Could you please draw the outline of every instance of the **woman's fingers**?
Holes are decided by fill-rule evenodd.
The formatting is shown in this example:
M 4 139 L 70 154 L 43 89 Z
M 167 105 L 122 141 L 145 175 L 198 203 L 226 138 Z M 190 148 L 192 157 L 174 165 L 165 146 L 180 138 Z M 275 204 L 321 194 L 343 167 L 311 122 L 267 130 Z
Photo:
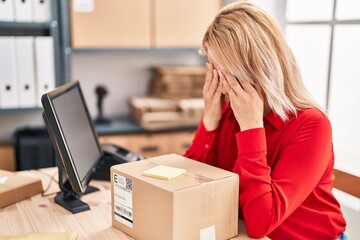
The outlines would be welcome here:
M 210 84 L 211 80 L 212 82 L 213 74 L 213 66 L 212 64 L 208 62 L 206 68 L 207 66 L 207 69 L 206 74 L 204 88 L 203 86 L 204 91 L 208 91 Z
M 239 80 L 234 76 L 228 72 L 224 73 L 221 72 L 224 77 L 225 82 L 224 85 L 224 87 L 227 82 L 228 91 L 227 89 L 228 93 L 231 89 L 233 91 L 238 95 L 242 96 L 246 93 L 253 95 L 253 94 L 258 92 L 259 96 L 262 97 L 261 94 L 260 96 L 261 90 L 259 93 L 260 88 L 258 89 L 257 89 L 252 85 L 248 82 L 244 80 Z
M 222 89 L 222 83 L 219 81 L 218 85 L 214 94 L 214 98 L 217 99 L 221 99 Z
M 248 82 L 244 80 L 239 80 L 240 83 L 244 90 L 245 91 L 248 93 L 254 93 L 256 90 L 254 86 Z
M 220 80 L 222 84 L 223 87 L 227 93 L 228 93 L 229 97 L 236 96 L 237 94 L 234 90 L 230 85 L 227 78 L 226 77 L 220 70 L 219 72 Z
M 265 95 L 260 86 L 261 85 L 256 84 L 258 85 L 255 85 L 256 92 L 257 92 L 263 102 L 265 101 Z
M 238 82 L 237 78 L 232 75 L 232 74 L 228 72 L 224 72 L 226 73 L 222 73 L 224 74 L 227 81 L 229 85 L 233 90 L 234 91 L 238 94 L 242 94 L 244 90 L 243 87 L 240 82 Z
M 219 84 L 219 79 L 218 74 L 216 69 L 213 69 L 212 72 L 212 80 L 210 82 L 208 89 L 208 93 L 212 96 L 213 96 L 217 89 Z

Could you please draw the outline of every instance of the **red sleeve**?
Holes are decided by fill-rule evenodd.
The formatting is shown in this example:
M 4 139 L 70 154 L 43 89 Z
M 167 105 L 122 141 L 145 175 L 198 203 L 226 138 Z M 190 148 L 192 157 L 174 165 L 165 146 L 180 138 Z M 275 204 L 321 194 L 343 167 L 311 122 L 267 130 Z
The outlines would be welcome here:
M 320 180 L 328 165 L 332 155 L 331 127 L 327 117 L 308 121 L 301 124 L 293 135 L 282 153 L 279 157 L 276 164 L 272 170 L 267 164 L 267 146 L 265 132 L 264 128 L 253 129 L 237 133 L 238 158 L 234 166 L 234 172 L 238 173 L 240 178 L 240 205 L 244 216 L 247 232 L 251 237 L 262 237 L 269 234 L 287 218 L 290 214 L 294 212 L 314 189 Z
M 206 159 L 207 159 L 209 153 L 213 146 L 215 137 L 218 130 L 219 129 L 216 129 L 212 131 L 207 131 L 205 127 L 204 126 L 202 121 L 200 121 L 195 136 L 191 145 L 187 151 L 185 152 L 184 156 L 201 162 L 207 163 Z

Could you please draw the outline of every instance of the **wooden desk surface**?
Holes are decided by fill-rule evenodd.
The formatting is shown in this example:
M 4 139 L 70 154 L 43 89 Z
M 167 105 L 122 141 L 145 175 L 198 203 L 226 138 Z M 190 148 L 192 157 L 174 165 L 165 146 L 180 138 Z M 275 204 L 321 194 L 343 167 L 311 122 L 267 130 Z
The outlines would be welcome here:
M 83 196 L 82 200 L 90 205 L 91 210 L 76 214 L 72 214 L 54 202 L 54 195 L 43 197 L 39 194 L 33 197 L 0 209 L 0 235 L 10 235 L 37 232 L 42 232 L 46 233 L 55 232 L 74 232 L 78 234 L 77 240 L 88 239 L 111 239 L 128 240 L 133 239 L 120 231 L 112 227 L 111 222 L 111 192 L 110 183 L 105 181 L 98 181 L 92 180 L 91 185 L 101 189 L 99 191 Z M 51 180 L 51 176 L 57 180 L 57 168 L 50 168 L 46 169 L 26 171 L 21 172 L 22 175 L 33 176 L 38 176 L 42 181 L 44 190 L 51 181 L 50 187 L 45 193 L 51 193 L 59 191 L 57 183 Z M 239 235 L 232 240 L 251 239 L 246 234 L 243 222 L 239 222 Z

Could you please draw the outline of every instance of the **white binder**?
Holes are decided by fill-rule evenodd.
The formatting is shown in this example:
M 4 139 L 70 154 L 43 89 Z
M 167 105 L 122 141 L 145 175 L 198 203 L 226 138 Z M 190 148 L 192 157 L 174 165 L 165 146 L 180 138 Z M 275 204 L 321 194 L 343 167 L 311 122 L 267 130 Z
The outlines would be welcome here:
M 33 0 L 34 8 L 33 16 L 34 18 L 34 22 L 47 22 L 51 20 L 51 0 Z
M 34 52 L 34 37 L 16 37 L 15 42 L 16 51 L 17 73 L 18 79 L 19 99 L 19 103 L 20 107 L 36 107 L 37 105 L 35 94 L 36 94 L 35 83 L 35 75 Z
M 15 37 L 0 37 L 0 97 L 0 108 L 15 108 L 19 107 L 19 98 L 17 85 L 16 62 L 15 57 L 16 59 L 15 52 Z
M 54 54 L 54 46 L 52 37 L 35 37 L 35 54 L 36 76 L 37 94 L 36 92 L 37 103 L 39 107 L 42 107 L 41 100 L 41 95 L 52 90 L 55 88 L 55 77 Z
M 33 0 L 13 0 L 15 3 L 15 21 L 22 22 L 29 22 L 33 21 Z
M 12 0 L 1 0 L 0 3 L 0 21 L 13 21 L 15 20 L 14 7 L 14 1 Z

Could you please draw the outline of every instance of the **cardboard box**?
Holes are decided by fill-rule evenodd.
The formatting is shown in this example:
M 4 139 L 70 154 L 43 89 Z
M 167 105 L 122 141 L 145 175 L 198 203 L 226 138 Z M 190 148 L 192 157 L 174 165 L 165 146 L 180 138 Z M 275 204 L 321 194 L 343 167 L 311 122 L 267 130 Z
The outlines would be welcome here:
M 131 108 L 133 119 L 137 121 L 143 128 L 150 130 L 156 130 L 190 126 L 192 127 L 197 125 L 201 119 L 203 112 L 204 106 L 204 102 L 202 98 L 177 99 L 163 99 L 152 97 L 132 97 L 129 102 Z
M 123 232 L 138 240 L 182 240 L 186 239 L 197 240 L 229 239 L 237 235 L 238 229 L 238 204 L 239 184 L 238 175 L 227 171 L 174 154 L 168 154 L 140 161 L 113 166 L 111 170 L 112 214 L 112 225 Z M 186 169 L 187 173 L 170 180 L 163 180 L 141 175 L 143 172 L 158 165 L 162 165 Z
M 40 179 L 26 176 L 22 176 L 15 173 L 2 170 L 0 170 L 0 176 L 5 176 L 7 177 L 6 181 L 2 184 L 0 184 L 0 208 L 4 207 L 30 197 L 39 193 L 43 192 L 42 184 Z

